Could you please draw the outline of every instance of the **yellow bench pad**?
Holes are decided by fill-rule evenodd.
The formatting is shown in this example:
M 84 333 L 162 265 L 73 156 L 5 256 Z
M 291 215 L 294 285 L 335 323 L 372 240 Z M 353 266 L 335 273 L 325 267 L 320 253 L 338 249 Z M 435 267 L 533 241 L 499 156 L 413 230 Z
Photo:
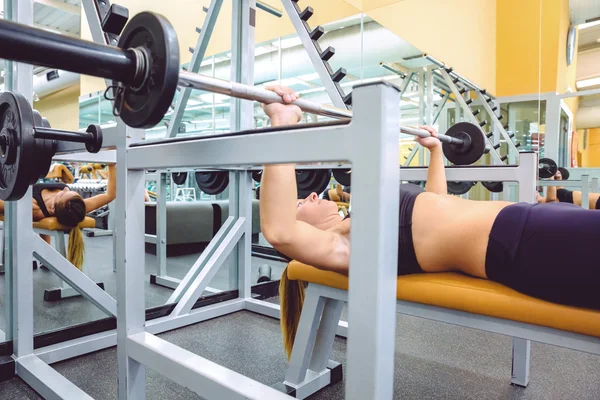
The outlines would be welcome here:
M 59 231 L 57 230 L 66 231 L 70 231 L 71 227 L 64 226 L 58 222 L 56 217 L 50 217 L 37 221 L 33 222 L 33 229 L 41 229 L 51 231 Z M 79 228 L 83 229 L 86 228 L 95 228 L 95 220 L 90 217 L 86 217 L 83 221 L 78 224 Z M 4 221 L 4 215 L 0 216 L 0 221 Z
M 600 312 L 592 310 L 555 304 L 525 295 L 500 284 L 488 280 L 475 278 L 455 273 L 429 273 L 401 276 L 397 278 L 397 299 L 412 302 L 435 306 L 541 326 L 592 336 L 600 337 Z M 333 272 L 320 270 L 292 260 L 288 267 L 288 279 L 299 280 L 345 290 L 348 290 L 348 277 Z

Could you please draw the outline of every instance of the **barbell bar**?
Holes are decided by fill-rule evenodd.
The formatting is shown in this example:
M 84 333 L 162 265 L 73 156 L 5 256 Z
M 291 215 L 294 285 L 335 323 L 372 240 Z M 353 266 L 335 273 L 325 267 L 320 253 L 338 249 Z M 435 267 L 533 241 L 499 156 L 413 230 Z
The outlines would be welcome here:
M 70 37 L 5 20 L 0 20 L 0 58 L 114 80 L 114 111 L 127 125 L 137 128 L 150 128 L 159 123 L 167 112 L 178 85 L 265 103 L 283 102 L 280 96 L 273 92 L 263 89 L 179 70 L 179 48 L 176 33 L 170 22 L 163 16 L 148 12 L 142 12 L 133 17 L 126 26 L 120 38 L 118 48 Z M 444 153 L 449 160 L 456 164 L 471 164 L 482 156 L 485 149 L 485 140 L 480 129 L 459 122 L 444 135 L 438 135 L 439 140 L 445 144 Z M 333 118 L 348 119 L 352 117 L 352 111 L 299 99 L 294 102 L 304 111 Z M 410 127 L 401 127 L 401 132 L 423 138 L 431 137 L 430 133 L 424 130 Z

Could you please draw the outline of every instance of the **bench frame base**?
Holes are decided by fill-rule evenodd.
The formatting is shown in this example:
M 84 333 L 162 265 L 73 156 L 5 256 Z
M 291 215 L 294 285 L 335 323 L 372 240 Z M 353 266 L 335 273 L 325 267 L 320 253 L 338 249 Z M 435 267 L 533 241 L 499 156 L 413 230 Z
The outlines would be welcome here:
M 283 385 L 294 389 L 294 393 L 288 393 L 298 399 L 303 399 L 333 383 L 329 367 L 334 362 L 329 359 L 334 339 L 338 330 L 338 323 L 344 303 L 348 301 L 348 291 L 311 283 L 307 286 L 304 304 L 287 373 Z M 417 303 L 397 300 L 398 313 L 505 335 L 513 337 L 511 384 L 523 387 L 528 386 L 531 347 L 530 340 L 538 342 L 585 352 L 600 355 L 600 338 L 524 323 Z

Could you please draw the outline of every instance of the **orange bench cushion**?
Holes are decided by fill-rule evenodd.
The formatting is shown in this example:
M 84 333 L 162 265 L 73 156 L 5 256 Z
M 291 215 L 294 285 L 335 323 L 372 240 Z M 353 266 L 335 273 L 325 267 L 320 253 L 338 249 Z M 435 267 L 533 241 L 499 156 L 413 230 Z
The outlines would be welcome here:
M 600 311 L 566 306 L 545 301 L 525 295 L 498 283 L 483 279 L 474 278 L 456 273 L 429 273 L 401 276 L 397 278 L 397 299 L 451 309 L 552 328 L 591 336 L 600 337 Z M 288 267 L 288 278 L 346 290 L 348 289 L 348 277 L 333 272 L 320 270 L 293 260 Z
M 56 217 L 50 217 L 37 221 L 33 222 L 33 229 L 41 229 L 51 231 L 55 231 L 59 230 L 66 231 L 70 231 L 71 227 L 64 226 L 58 222 Z M 86 216 L 84 220 L 77 225 L 82 229 L 87 228 L 95 228 L 95 219 Z M 0 216 L 0 221 L 4 221 L 4 215 Z

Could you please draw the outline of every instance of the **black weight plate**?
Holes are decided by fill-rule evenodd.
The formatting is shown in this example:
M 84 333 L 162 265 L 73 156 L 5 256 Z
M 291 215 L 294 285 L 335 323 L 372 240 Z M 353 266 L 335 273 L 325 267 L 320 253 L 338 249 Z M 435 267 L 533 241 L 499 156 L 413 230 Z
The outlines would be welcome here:
M 350 186 L 351 184 L 351 176 L 350 169 L 333 169 L 332 171 L 334 179 L 339 183 L 344 186 Z
M 120 110 L 120 116 L 127 125 L 138 128 L 151 128 L 162 120 L 173 100 L 178 85 L 180 64 L 179 59 L 179 46 L 176 33 L 170 22 L 163 15 L 147 12 L 143 12 L 134 16 L 126 26 L 120 38 L 118 46 L 125 50 L 132 48 L 145 49 L 148 57 L 148 68 L 149 74 L 142 85 L 138 88 L 126 85 L 122 98 L 115 102 L 115 109 Z M 119 82 L 112 82 L 116 86 Z
M 255 170 L 257 171 L 252 171 L 252 178 L 255 182 L 259 183 L 261 182 L 262 174 L 262 170 Z
M 200 188 L 205 187 L 209 187 L 213 186 L 218 178 L 216 171 L 199 171 L 195 173 L 195 178 L 197 183 Z
M 97 153 L 102 149 L 103 139 L 102 128 L 98 125 L 93 124 L 88 126 L 86 132 L 92 136 L 93 140 L 88 141 L 86 144 L 86 150 L 90 153 Z
M 224 191 L 227 186 L 229 182 L 229 173 L 226 171 L 200 171 L 195 173 L 196 181 L 200 189 L 205 193 L 211 195 L 215 195 L 220 193 Z
M 559 167 L 558 170 L 561 174 L 562 180 L 568 180 L 568 179 L 570 175 L 569 171 L 565 168 L 563 167 Z
M 32 109 L 26 98 L 21 95 L 3 91 L 0 95 L 0 199 L 6 201 L 20 200 L 28 190 L 31 177 L 31 163 L 36 161 L 32 158 L 35 152 L 34 135 L 34 119 Z
M 448 193 L 457 195 L 461 195 L 467 193 L 475 184 L 475 182 L 467 181 L 448 181 L 447 184 L 447 189 Z
M 484 135 L 479 126 L 466 122 L 459 122 L 451 127 L 446 133 L 446 136 L 455 137 L 465 141 L 467 145 L 460 145 L 444 142 L 442 144 L 444 154 L 449 161 L 457 165 L 468 165 L 472 164 L 481 158 L 485 151 L 485 140 Z
M 314 171 L 317 171 L 315 170 L 304 170 L 298 169 L 300 170 L 296 170 L 296 181 L 299 188 L 304 188 L 311 185 L 315 175 L 314 176 Z
M 179 172 L 181 173 L 172 173 L 171 176 L 173 180 L 177 185 L 181 185 L 185 183 L 187 179 L 187 173 L 183 172 Z
M 308 196 L 314 192 L 320 195 L 327 187 L 331 180 L 331 170 L 321 170 L 315 169 L 313 170 L 305 170 L 302 172 L 310 171 L 309 173 L 310 179 L 305 180 L 302 187 L 298 186 L 298 198 L 304 198 Z
M 482 181 L 481 184 L 489 191 L 495 193 L 503 192 L 503 182 L 487 181 Z
M 555 175 L 558 170 L 558 167 L 556 163 L 552 159 L 548 158 L 541 158 L 539 161 L 539 177 L 542 178 L 549 178 Z
M 227 187 L 229 183 L 229 173 L 226 171 L 221 171 L 217 173 L 218 179 L 211 189 L 211 193 L 206 192 L 206 193 L 214 195 L 222 193 Z
M 45 139 L 35 139 L 35 153 L 34 157 L 36 168 L 33 169 L 30 178 L 30 184 L 35 184 L 38 180 L 46 177 L 49 171 L 55 152 L 56 141 Z M 50 129 L 50 125 L 47 119 L 43 118 L 37 110 L 33 110 L 34 122 L 34 127 L 42 126 Z

